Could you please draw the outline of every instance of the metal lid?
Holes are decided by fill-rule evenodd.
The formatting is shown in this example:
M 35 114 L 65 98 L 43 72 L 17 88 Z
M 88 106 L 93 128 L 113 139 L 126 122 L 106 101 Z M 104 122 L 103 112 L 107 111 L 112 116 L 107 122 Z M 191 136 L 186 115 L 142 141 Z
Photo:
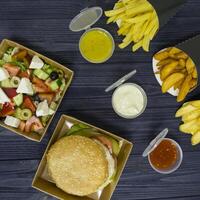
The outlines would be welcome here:
M 81 10 L 79 14 L 73 18 L 69 25 L 69 29 L 74 32 L 77 32 L 88 29 L 89 28 L 93 25 L 99 20 L 103 13 L 103 11 L 101 7 L 93 7 L 91 8 L 86 8 L 82 10 Z
M 149 155 L 159 143 L 160 143 L 161 139 L 165 138 L 168 132 L 168 129 L 167 128 L 165 129 L 159 133 L 156 137 L 156 138 L 153 139 L 143 153 L 142 156 L 145 157 Z
M 129 79 L 134 75 L 135 75 L 137 71 L 135 70 L 132 71 L 121 78 L 111 85 L 105 89 L 105 92 L 108 92 L 114 89 L 122 84 Z

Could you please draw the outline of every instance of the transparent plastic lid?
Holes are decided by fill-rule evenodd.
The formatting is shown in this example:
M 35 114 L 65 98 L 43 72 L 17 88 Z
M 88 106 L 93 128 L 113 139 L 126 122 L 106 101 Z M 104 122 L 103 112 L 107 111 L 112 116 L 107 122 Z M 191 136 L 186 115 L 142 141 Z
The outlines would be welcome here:
M 93 7 L 91 8 L 86 8 L 83 10 L 81 10 L 79 14 L 73 18 L 69 25 L 69 29 L 74 32 L 76 32 L 88 29 L 89 28 L 93 25 L 99 20 L 102 15 L 103 11 L 101 7 Z
M 144 157 L 148 156 L 155 148 L 161 141 L 161 139 L 165 138 L 168 133 L 168 128 L 165 128 L 164 130 L 159 133 L 156 137 L 156 138 L 153 139 L 145 150 L 142 155 Z

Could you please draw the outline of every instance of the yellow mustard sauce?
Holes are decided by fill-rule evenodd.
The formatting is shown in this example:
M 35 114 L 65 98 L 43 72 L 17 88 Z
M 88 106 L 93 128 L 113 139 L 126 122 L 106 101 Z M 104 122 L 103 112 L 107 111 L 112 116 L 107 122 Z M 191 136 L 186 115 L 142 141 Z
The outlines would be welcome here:
M 113 42 L 110 36 L 105 32 L 101 30 L 92 30 L 87 32 L 81 37 L 80 44 L 80 50 L 84 58 L 91 62 L 96 63 L 100 63 L 105 61 L 112 56 L 113 48 Z

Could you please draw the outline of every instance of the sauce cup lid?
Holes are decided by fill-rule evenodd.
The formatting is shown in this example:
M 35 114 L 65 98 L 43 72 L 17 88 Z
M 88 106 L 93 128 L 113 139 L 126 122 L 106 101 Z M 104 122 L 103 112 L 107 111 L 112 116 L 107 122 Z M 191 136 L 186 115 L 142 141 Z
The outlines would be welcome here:
M 133 76 L 134 75 L 135 75 L 137 71 L 135 70 L 132 71 L 124 76 L 122 77 L 111 85 L 105 89 L 105 92 L 108 92 L 118 87 Z
M 88 29 L 89 28 L 93 25 L 99 20 L 103 13 L 103 11 L 101 7 L 92 7 L 90 8 L 86 8 L 80 11 L 80 13 L 74 17 L 71 21 L 69 25 L 69 29 L 74 32 L 77 32 Z
M 145 157 L 149 155 L 161 141 L 161 139 L 165 138 L 168 133 L 168 129 L 167 128 L 165 129 L 158 134 L 150 143 L 143 153 L 142 156 Z

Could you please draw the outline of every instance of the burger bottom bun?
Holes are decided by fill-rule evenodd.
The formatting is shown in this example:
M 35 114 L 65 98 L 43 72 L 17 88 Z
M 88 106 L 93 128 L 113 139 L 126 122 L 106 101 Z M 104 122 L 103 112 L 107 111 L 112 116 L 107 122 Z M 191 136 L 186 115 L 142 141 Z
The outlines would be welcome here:
M 86 137 L 80 136 L 67 136 L 69 137 L 64 137 L 57 141 L 50 149 L 47 155 L 47 165 L 48 171 L 57 186 L 64 191 L 70 194 L 81 196 L 85 196 L 93 193 L 97 191 L 100 186 L 105 183 L 109 176 L 108 163 L 104 150 L 101 146 L 91 139 Z

